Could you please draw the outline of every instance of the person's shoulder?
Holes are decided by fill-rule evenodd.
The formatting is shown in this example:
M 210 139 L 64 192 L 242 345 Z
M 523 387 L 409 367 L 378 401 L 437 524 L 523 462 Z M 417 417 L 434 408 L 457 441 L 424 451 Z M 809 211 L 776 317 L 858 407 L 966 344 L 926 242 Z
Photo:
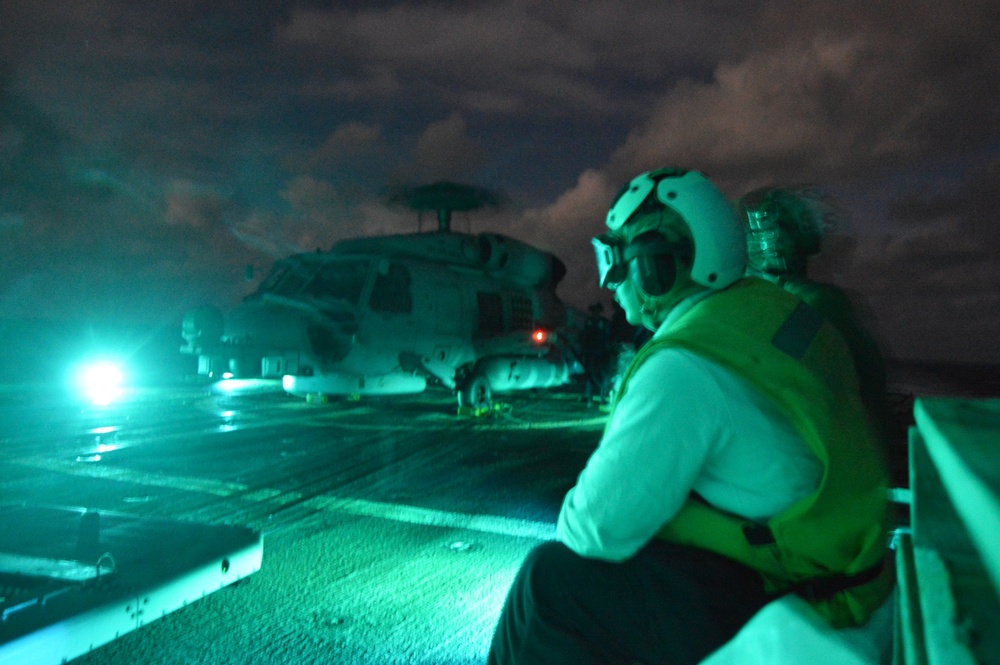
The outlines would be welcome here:
M 652 352 L 636 370 L 635 379 L 641 381 L 647 380 L 683 390 L 692 390 L 699 385 L 715 385 L 714 376 L 720 367 L 694 351 L 682 347 L 665 346 Z
M 845 291 L 839 287 L 829 283 L 816 281 L 809 279 L 790 279 L 782 282 L 782 286 L 789 292 L 803 299 L 810 298 L 820 298 L 832 300 L 840 300 L 847 301 L 848 297 Z
M 784 284 L 785 289 L 805 302 L 818 311 L 835 319 L 850 318 L 853 314 L 853 304 L 848 294 L 842 289 L 832 284 L 807 280 L 795 280 Z
M 667 419 L 669 413 L 670 422 L 683 423 L 685 427 L 695 427 L 707 431 L 731 424 L 733 404 L 752 400 L 745 394 L 749 388 L 731 370 L 691 350 L 677 347 L 665 347 L 650 354 L 630 380 L 622 399 L 631 402 L 627 409 L 658 414 L 656 418 Z M 633 401 L 638 399 L 639 407 Z

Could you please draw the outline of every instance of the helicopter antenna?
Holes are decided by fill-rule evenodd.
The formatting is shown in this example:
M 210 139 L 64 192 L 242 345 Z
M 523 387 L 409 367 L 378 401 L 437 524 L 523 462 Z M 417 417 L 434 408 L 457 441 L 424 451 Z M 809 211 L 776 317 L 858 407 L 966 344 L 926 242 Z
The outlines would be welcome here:
M 404 190 L 390 197 L 390 203 L 400 203 L 418 212 L 418 225 L 422 227 L 422 213 L 426 211 L 434 211 L 437 216 L 439 233 L 451 231 L 452 212 L 457 211 L 470 211 L 489 206 L 498 207 L 502 202 L 501 196 L 493 191 L 468 185 L 446 181 L 440 181 L 432 184 L 418 186 Z

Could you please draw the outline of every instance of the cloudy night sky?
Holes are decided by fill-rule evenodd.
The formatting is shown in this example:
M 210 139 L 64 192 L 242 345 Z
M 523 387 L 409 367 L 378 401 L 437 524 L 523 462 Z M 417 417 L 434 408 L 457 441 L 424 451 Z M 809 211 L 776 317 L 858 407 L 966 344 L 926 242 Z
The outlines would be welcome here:
M 361 234 L 417 231 L 416 213 L 386 203 L 393 188 L 448 179 L 497 190 L 506 198 L 501 209 L 456 215 L 456 230 L 500 231 L 557 253 L 570 269 L 558 292 L 580 308 L 599 300 L 588 237 L 599 232 L 612 195 L 634 174 L 665 164 L 700 169 L 733 198 L 763 184 L 815 183 L 826 187 L 847 213 L 819 260 L 817 275 L 851 290 L 892 357 L 1000 363 L 1000 21 L 991 0 L 881 2 L 550 0 L 447 2 L 198 1 L 194 0 L 20 0 L 0 4 L 0 319 L 108 320 L 178 327 L 183 311 L 201 302 L 229 308 L 255 285 L 244 278 L 250 264 L 258 281 L 275 258 Z

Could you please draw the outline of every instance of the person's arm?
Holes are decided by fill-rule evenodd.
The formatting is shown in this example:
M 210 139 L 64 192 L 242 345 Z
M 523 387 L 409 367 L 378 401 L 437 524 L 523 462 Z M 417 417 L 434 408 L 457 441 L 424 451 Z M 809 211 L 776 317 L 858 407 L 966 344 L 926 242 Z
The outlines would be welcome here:
M 690 359 L 688 351 L 664 350 L 652 355 L 633 376 L 621 401 L 615 409 L 604 436 L 577 481 L 564 500 L 557 524 L 557 538 L 580 555 L 614 561 L 626 560 L 647 543 L 678 510 L 686 499 L 708 456 L 726 410 L 720 408 L 717 386 Z

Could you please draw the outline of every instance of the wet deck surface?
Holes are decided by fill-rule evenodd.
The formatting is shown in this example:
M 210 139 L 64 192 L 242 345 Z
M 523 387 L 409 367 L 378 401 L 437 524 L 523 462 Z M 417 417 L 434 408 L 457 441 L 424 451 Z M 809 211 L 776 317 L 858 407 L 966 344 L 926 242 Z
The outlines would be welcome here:
M 58 386 L 0 384 L 0 503 L 77 507 L 199 523 L 247 526 L 264 534 L 263 568 L 249 579 L 166 616 L 75 661 L 82 665 L 152 663 L 482 663 L 504 595 L 525 554 L 537 543 L 552 536 L 559 504 L 598 441 L 606 416 L 569 391 L 505 397 L 508 408 L 484 418 L 457 418 L 454 396 L 441 389 L 420 395 L 311 403 L 285 395 L 275 384 L 251 384 L 229 394 L 206 384 L 173 381 L 132 390 L 121 402 L 103 408 L 85 404 Z M 905 428 L 912 422 L 912 394 L 949 394 L 953 385 L 910 376 L 894 399 L 895 439 L 890 454 L 896 486 L 906 484 Z
M 605 416 L 572 394 L 514 397 L 504 412 L 477 419 L 457 418 L 453 395 L 442 391 L 416 396 L 311 404 L 260 385 L 231 395 L 201 385 L 138 389 L 117 405 L 95 408 L 60 393 L 6 388 L 2 416 L 4 457 L 0 465 L 0 503 L 78 507 L 152 517 L 248 526 L 265 534 L 262 571 L 92 652 L 78 663 L 465 663 L 482 662 L 503 597 L 523 557 L 534 544 L 551 537 L 559 503 L 598 440 Z

